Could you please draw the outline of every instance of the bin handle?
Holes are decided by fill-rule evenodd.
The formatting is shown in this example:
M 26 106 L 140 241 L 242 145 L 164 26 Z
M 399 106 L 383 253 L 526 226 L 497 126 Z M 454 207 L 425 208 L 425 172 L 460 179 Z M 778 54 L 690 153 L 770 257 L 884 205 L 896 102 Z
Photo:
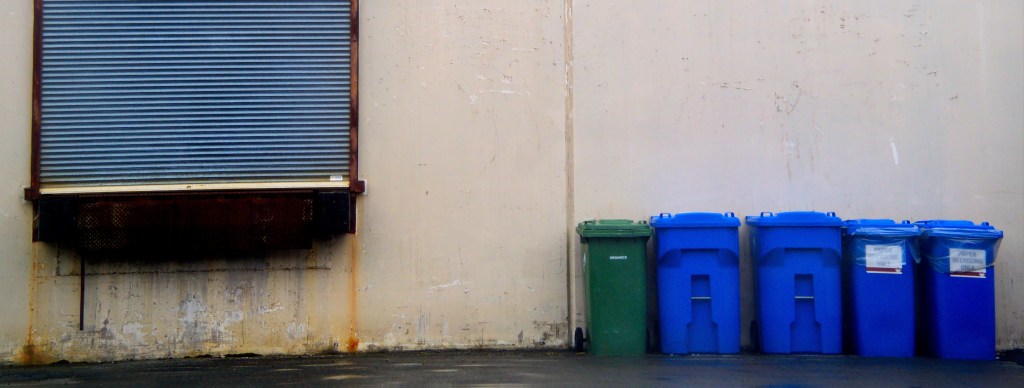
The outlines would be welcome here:
M 836 213 L 834 212 L 827 212 L 826 215 L 830 217 L 835 217 L 836 215 Z
M 735 213 L 731 212 L 727 212 L 723 214 L 725 215 L 725 217 L 731 218 L 735 218 Z
M 773 215 L 773 213 L 771 212 L 761 212 L 761 217 L 772 217 Z
M 904 220 L 903 219 L 902 224 L 908 225 L 912 223 L 908 220 Z
M 981 225 L 984 226 L 988 226 L 990 225 L 989 222 L 985 221 L 986 222 L 982 222 Z
M 671 217 L 671 213 L 660 213 L 659 216 L 659 218 L 667 218 Z

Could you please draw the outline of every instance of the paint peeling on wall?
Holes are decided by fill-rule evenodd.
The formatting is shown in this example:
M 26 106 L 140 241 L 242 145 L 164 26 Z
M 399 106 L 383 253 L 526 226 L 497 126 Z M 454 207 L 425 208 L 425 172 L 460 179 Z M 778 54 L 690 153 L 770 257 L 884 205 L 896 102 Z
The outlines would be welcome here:
M 333 258 L 278 252 L 257 263 L 250 258 L 190 259 L 177 262 L 127 263 L 121 260 L 91 259 L 86 278 L 85 330 L 78 331 L 77 291 L 79 278 L 76 265 L 66 264 L 82 259 L 57 248 L 36 244 L 38 253 L 32 284 L 38 297 L 32 315 L 33 327 L 17 361 L 21 363 L 44 363 L 63 359 L 71 361 L 106 361 L 128 359 L 210 355 L 221 356 L 234 353 L 289 354 L 331 353 L 339 351 L 339 333 L 321 323 L 329 312 L 319 309 L 319 303 L 307 303 L 306 299 L 322 300 L 338 290 L 331 283 Z M 319 292 L 308 297 L 301 291 L 309 285 Z

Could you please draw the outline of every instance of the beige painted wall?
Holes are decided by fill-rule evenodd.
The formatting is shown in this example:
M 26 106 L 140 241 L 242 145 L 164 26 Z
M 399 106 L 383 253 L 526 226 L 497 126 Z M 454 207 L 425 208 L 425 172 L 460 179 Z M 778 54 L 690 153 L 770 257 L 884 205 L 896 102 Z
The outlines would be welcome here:
M 646 1 L 634 2 L 576 0 L 573 7 L 574 77 L 573 83 L 575 218 L 614 217 L 638 218 L 663 212 L 710 211 L 755 215 L 762 211 L 804 210 L 835 211 L 843 218 L 966 219 L 991 222 L 1006 232 L 997 267 L 998 348 L 1024 347 L 1024 178 L 1024 5 L 1018 1 L 880 1 L 852 2 Z M 752 317 L 751 268 L 746 251 L 741 261 L 744 328 Z
M 998 268 L 999 348 L 1024 347 L 1024 301 L 1018 280 L 1024 278 L 1024 118 L 1024 10 L 1019 2 L 869 2 L 857 5 L 823 6 L 815 2 L 729 2 L 508 0 L 364 1 L 361 8 L 360 167 L 369 191 L 359 199 L 359 233 L 317 243 L 314 249 L 241 257 L 93 260 L 87 270 L 85 331 L 78 331 L 78 255 L 63 248 L 30 243 L 31 206 L 20 198 L 28 179 L 31 55 L 31 0 L 0 2 L 2 43 L 0 113 L 6 136 L 0 146 L 6 167 L 0 175 L 8 184 L 0 193 L 0 280 L 9 301 L 0 305 L 0 361 L 105 360 L 236 353 L 293 354 L 356 350 L 485 347 L 564 347 L 579 316 L 578 242 L 570 228 L 583 219 L 599 217 L 641 218 L 661 211 L 734 211 L 741 214 L 792 209 L 832 210 L 844 217 L 961 218 L 990 221 L 1007 232 Z M 748 275 L 744 279 L 745 319 L 751 299 Z
M 311 250 L 273 252 L 263 256 L 188 258 L 158 261 L 146 256 L 117 261 L 89 258 L 86 285 L 85 330 L 78 331 L 78 255 L 63 248 L 37 244 L 34 259 L 30 252 L 30 205 L 21 200 L 21 186 L 27 184 L 30 112 L 31 46 L 31 0 L 2 2 L 5 61 L 0 66 L 5 86 L 1 94 L 6 136 L 0 150 L 9 160 L 2 177 L 10 183 L 0 197 L 4 220 L 0 225 L 0 277 L 12 303 L 0 305 L 0 359 L 18 362 L 47 362 L 60 359 L 89 361 L 236 353 L 293 354 L 383 349 L 495 347 L 563 347 L 567 338 L 565 125 L 563 24 L 563 1 L 364 1 L 361 8 L 361 167 L 370 191 L 359 199 L 359 233 L 319 243 Z
M 368 192 L 360 201 L 361 233 L 359 335 L 374 347 L 561 346 L 566 338 L 566 196 L 564 124 L 563 3 L 559 1 L 462 1 L 362 2 L 360 89 L 360 175 L 367 180 Z
M 5 1 L 0 3 L 0 32 L 5 38 L 0 40 L 0 52 L 4 53 L 0 65 L 0 131 L 3 135 L 3 140 L 0 144 L 0 153 L 3 157 L 0 179 L 4 184 L 0 189 L 0 287 L 5 297 L 0 306 L 0 362 L 11 359 L 24 342 L 28 331 L 28 322 L 32 249 L 31 242 L 31 231 L 32 209 L 30 203 L 23 201 L 23 188 L 29 184 L 30 134 L 31 114 L 31 90 L 32 41 L 28 38 L 32 33 L 31 1 Z

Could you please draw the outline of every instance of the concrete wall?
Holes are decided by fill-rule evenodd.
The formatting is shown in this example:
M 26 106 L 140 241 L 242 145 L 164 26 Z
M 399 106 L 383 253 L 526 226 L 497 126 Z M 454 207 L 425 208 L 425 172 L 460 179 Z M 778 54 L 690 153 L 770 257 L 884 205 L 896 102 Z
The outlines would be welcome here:
M 20 200 L 22 186 L 27 185 L 31 91 L 31 0 L 2 1 L 5 61 L 0 66 L 5 86 L 1 94 L 6 137 L 0 149 L 6 160 L 0 229 L 0 278 L 12 303 L 0 305 L 0 358 L 17 362 L 87 361 L 241 353 L 292 354 L 385 349 L 496 347 L 563 347 L 567 337 L 566 183 L 563 21 L 563 1 L 364 1 L 361 7 L 361 167 L 369 191 L 358 200 L 359 233 L 317 243 L 313 250 L 271 252 L 263 256 L 162 259 L 143 257 L 120 259 L 89 258 L 86 272 L 84 330 L 78 331 L 79 257 L 75 252 L 43 244 L 30 245 L 31 205 Z
M 575 218 L 625 217 L 636 218 L 661 212 L 710 211 L 755 215 L 762 211 L 806 210 L 835 211 L 843 218 L 966 219 L 991 222 L 1006 232 L 997 266 L 998 347 L 1024 347 L 1024 215 L 1024 20 L 1024 5 L 1016 1 L 901 1 L 835 2 L 657 1 L 626 2 L 574 0 L 573 4 L 574 77 L 573 82 Z M 752 317 L 751 266 L 745 251 L 741 262 L 744 328 Z
M 360 201 L 359 290 L 359 336 L 373 347 L 561 346 L 566 340 L 566 188 L 564 126 L 563 2 L 559 1 L 363 1 L 360 89 L 360 175 L 367 180 L 368 192 Z
M 0 282 L 8 298 L 0 307 L 0 360 L 19 362 L 145 358 L 237 353 L 294 354 L 360 350 L 486 347 L 564 347 L 571 328 L 580 325 L 579 245 L 571 228 L 580 220 L 599 217 L 641 218 L 663 211 L 734 211 L 742 215 L 768 210 L 814 209 L 835 211 L 844 217 L 930 218 L 949 217 L 991 221 L 1007 232 L 997 269 L 999 348 L 1024 347 L 1024 301 L 1018 280 L 1024 278 L 1024 118 L 1024 7 L 1018 2 L 879 2 L 832 6 L 811 2 L 730 2 L 510 0 L 363 1 L 361 6 L 360 167 L 369 191 L 358 200 L 359 233 L 317 243 L 313 249 L 243 257 L 90 259 L 85 290 L 85 330 L 78 331 L 78 255 L 64 248 L 30 242 L 31 205 L 20 199 L 28 180 L 31 73 L 31 0 L 0 2 L 2 49 L 0 105 L 4 134 L 0 197 Z M 749 258 L 743 257 L 745 302 L 751 301 Z
M 32 87 L 31 77 L 32 55 L 32 5 L 30 1 L 5 1 L 0 4 L 0 32 L 5 38 L 0 41 L 0 47 L 4 60 L 0 62 L 0 126 L 4 141 L 0 143 L 0 153 L 3 166 L 0 170 L 0 225 L 0 287 L 5 297 L 0 306 L 0 362 L 12 359 L 25 343 L 29 327 L 29 300 L 32 288 L 31 282 L 33 249 L 31 242 L 32 207 L 30 203 L 23 201 L 23 187 L 29 184 L 31 107 Z

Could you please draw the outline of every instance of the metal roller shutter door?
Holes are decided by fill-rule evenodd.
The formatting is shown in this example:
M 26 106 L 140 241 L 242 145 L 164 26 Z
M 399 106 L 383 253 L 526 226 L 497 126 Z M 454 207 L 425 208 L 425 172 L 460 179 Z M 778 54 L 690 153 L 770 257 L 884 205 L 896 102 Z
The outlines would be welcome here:
M 43 0 L 40 139 L 39 144 L 40 182 L 43 188 L 190 184 L 292 182 L 298 183 L 343 182 L 349 179 L 351 60 L 351 1 L 329 0 L 133 0 L 121 1 Z

